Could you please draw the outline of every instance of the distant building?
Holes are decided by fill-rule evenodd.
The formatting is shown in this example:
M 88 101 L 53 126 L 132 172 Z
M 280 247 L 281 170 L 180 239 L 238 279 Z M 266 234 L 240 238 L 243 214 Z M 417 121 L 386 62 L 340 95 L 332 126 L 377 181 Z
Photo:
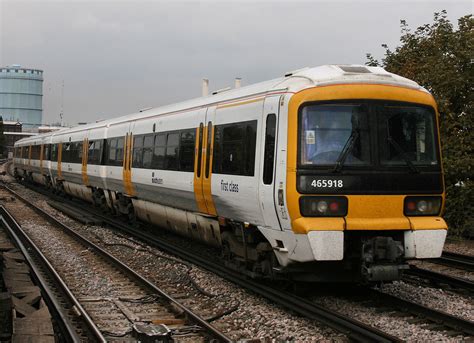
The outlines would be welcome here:
M 19 65 L 13 65 L 0 68 L 0 112 L 4 120 L 21 122 L 25 129 L 41 126 L 42 120 L 43 74 L 43 70 L 23 68 Z
M 15 121 L 4 121 L 3 120 L 6 151 L 8 157 L 11 158 L 13 153 L 13 149 L 15 142 L 23 138 L 35 135 L 38 133 L 26 132 L 22 132 L 22 123 Z

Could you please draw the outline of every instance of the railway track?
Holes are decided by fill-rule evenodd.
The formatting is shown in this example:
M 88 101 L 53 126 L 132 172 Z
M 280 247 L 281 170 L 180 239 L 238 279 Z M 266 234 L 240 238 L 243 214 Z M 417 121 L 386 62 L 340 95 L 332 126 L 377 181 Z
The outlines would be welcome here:
M 413 265 L 412 265 L 410 269 L 404 273 L 410 278 L 414 277 L 416 278 L 423 279 L 431 283 L 438 285 L 447 285 L 462 292 L 474 293 L 474 282 L 465 278 L 449 275 Z M 461 270 L 467 272 L 474 272 L 474 257 L 466 255 L 444 251 L 440 258 L 426 260 L 426 262 L 440 265 Z
M 185 249 L 181 249 L 142 230 L 137 230 L 121 221 L 115 219 L 91 209 L 90 206 L 84 205 L 82 217 L 87 213 L 93 220 L 103 223 L 140 239 L 165 251 L 178 256 L 183 259 L 189 261 L 248 289 L 303 316 L 316 320 L 346 335 L 354 341 L 376 341 L 380 342 L 399 341 L 399 339 L 345 316 L 332 312 L 327 309 L 317 305 L 311 301 L 277 289 L 246 279 L 221 265 L 200 257 Z M 470 336 L 474 335 L 473 329 L 474 323 L 439 311 L 374 290 L 370 290 L 372 298 L 378 298 L 381 302 L 409 315 L 413 315 L 428 323 L 433 330 L 447 329 L 452 334 L 461 334 L 465 336 Z M 82 204 L 73 208 L 81 210 Z
M 101 218 L 106 223 L 125 232 L 142 239 L 149 243 L 155 244 L 161 249 L 176 254 L 177 250 L 180 256 L 207 269 L 249 289 L 300 314 L 319 321 L 345 334 L 353 340 L 368 341 L 376 335 L 381 335 L 376 341 L 398 341 L 395 337 L 388 335 L 376 330 L 365 337 L 363 335 L 367 334 L 366 329 L 370 332 L 373 328 L 350 318 L 340 315 L 326 317 L 327 309 L 316 306 L 313 302 L 290 293 L 281 291 L 250 280 L 242 279 L 241 275 L 233 273 L 226 268 L 198 257 L 184 249 L 178 249 L 174 246 L 169 245 L 164 241 L 159 240 L 152 235 L 103 216 Z M 401 312 L 405 312 L 416 316 L 430 323 L 433 329 L 439 329 L 444 328 L 450 330 L 452 334 L 461 334 L 467 336 L 474 336 L 474 323 L 462 319 L 440 311 L 434 310 L 422 305 L 409 301 L 375 290 L 367 290 L 370 298 L 377 297 L 380 303 L 396 308 Z M 353 333 L 348 330 L 355 330 Z
M 16 246 L 25 257 L 36 283 L 40 288 L 49 308 L 53 315 L 60 330 L 60 335 L 65 341 L 78 342 L 86 340 L 105 342 L 105 339 L 89 316 L 84 310 L 75 296 L 71 293 L 69 289 L 62 279 L 41 251 L 25 233 L 20 226 L 7 210 L 2 206 L 0 206 L 0 216 L 1 223 Z
M 443 265 L 468 271 L 474 271 L 474 257 L 466 255 L 450 252 L 444 251 L 441 258 L 430 260 L 431 262 Z
M 230 342 L 230 339 L 198 315 L 128 267 L 104 250 L 59 221 L 9 188 L 4 188 L 25 205 L 17 209 L 23 220 L 13 218 L 4 208 L 2 213 L 8 226 L 21 241 L 26 250 L 34 251 L 35 258 L 48 268 L 50 275 L 55 275 L 50 281 L 50 285 L 61 289 L 67 296 L 68 303 L 61 297 L 57 297 L 58 310 L 67 320 L 68 331 L 76 337 L 73 341 L 85 340 L 96 341 L 123 341 L 129 339 L 141 339 L 154 332 L 157 338 L 165 339 L 171 337 L 176 341 L 184 340 L 203 341 L 216 340 L 222 342 Z M 34 231 L 22 229 L 21 220 L 27 226 L 34 221 L 36 231 L 41 231 L 39 227 L 52 226 L 55 232 L 53 237 L 46 237 L 47 244 L 41 243 L 37 244 L 29 236 Z M 53 261 L 40 251 L 39 244 L 43 249 L 50 245 L 57 246 L 64 243 L 62 250 L 64 261 Z M 73 262 L 79 262 L 83 259 L 78 271 Z M 81 320 L 80 329 L 74 323 Z M 65 235 L 58 241 L 54 237 Z M 44 230 L 38 234 L 47 236 Z M 71 279 L 80 281 L 75 283 Z M 85 278 L 91 282 L 85 282 Z
M 97 213 L 93 213 L 102 219 L 104 223 L 114 228 L 138 238 L 167 252 L 197 265 L 230 281 L 254 292 L 264 297 L 273 302 L 291 310 L 298 314 L 317 321 L 344 334 L 352 340 L 360 342 L 399 342 L 399 339 L 384 332 L 349 317 L 337 313 L 317 305 L 306 299 L 296 296 L 291 293 L 282 291 L 270 286 L 248 279 L 220 264 L 212 262 L 205 258 L 194 254 L 188 250 L 174 246 L 163 240 L 159 240 L 151 234 L 131 227 L 119 221 Z
M 424 280 L 428 283 L 431 283 L 437 285 L 447 285 L 455 289 L 465 292 L 470 293 L 474 293 L 474 282 L 466 279 L 448 275 L 423 268 L 420 268 L 415 266 L 411 266 L 411 268 L 403 273 L 407 276 L 404 278 L 408 281 L 411 281 L 413 277 L 418 278 Z
M 239 274 L 233 273 L 221 265 L 212 263 L 193 254 L 184 249 L 178 249 L 164 241 L 158 240 L 150 234 L 140 231 L 121 223 L 103 218 L 106 223 L 125 232 L 142 239 L 149 243 L 156 244 L 159 248 L 174 254 L 178 253 L 181 258 L 188 260 L 221 276 L 232 281 L 300 314 L 319 321 L 345 334 L 350 338 L 357 341 L 370 341 L 374 339 L 378 341 L 400 341 L 396 338 L 348 317 L 338 314 L 333 315 L 325 308 L 320 307 L 308 300 L 280 290 L 244 278 Z M 399 310 L 416 316 L 434 324 L 433 329 L 447 328 L 454 333 L 470 336 L 474 336 L 474 323 L 451 315 L 444 312 L 435 310 L 422 305 L 371 289 L 368 297 L 378 297 L 380 303 L 390 306 Z
M 451 335 L 455 335 L 474 336 L 474 323 L 451 315 L 442 311 L 432 309 L 428 307 L 406 300 L 400 298 L 371 288 L 368 292 L 371 299 L 376 299 L 383 306 L 389 306 L 402 312 L 411 314 L 429 323 L 432 329 L 441 330 L 449 330 Z

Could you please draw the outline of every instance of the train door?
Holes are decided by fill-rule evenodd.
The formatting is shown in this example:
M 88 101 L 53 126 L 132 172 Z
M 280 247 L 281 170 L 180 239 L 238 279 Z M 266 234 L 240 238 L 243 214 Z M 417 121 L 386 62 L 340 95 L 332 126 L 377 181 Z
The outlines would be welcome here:
M 276 146 L 278 130 L 278 121 L 280 96 L 275 96 L 266 98 L 264 104 L 263 117 L 260 134 L 262 138 L 260 166 L 259 185 L 259 202 L 266 226 L 274 229 L 281 230 L 281 226 L 279 222 L 278 215 L 276 208 L 275 189 L 275 176 Z
M 31 163 L 32 149 L 32 145 L 29 145 L 28 148 L 27 153 L 28 151 L 28 170 L 31 171 Z
M 63 180 L 62 169 L 62 147 L 63 143 L 61 142 L 60 141 L 57 145 L 57 179 L 59 180 Z
M 133 133 L 132 127 L 134 126 L 134 122 L 129 124 L 128 125 L 127 132 L 125 136 L 124 144 L 123 169 L 123 175 L 124 193 L 130 196 L 135 196 L 135 190 L 132 183 L 132 170 L 131 172 L 133 154 L 132 156 L 133 146 L 133 136 L 132 131 Z
M 43 170 L 43 162 L 45 158 L 45 150 L 46 144 L 45 146 L 44 141 L 41 141 L 40 147 L 39 162 L 39 166 L 40 174 L 43 175 L 44 175 Z
M 81 172 L 83 183 L 85 186 L 89 186 L 88 168 L 89 148 L 89 132 L 91 131 L 86 131 L 84 134 L 82 148 L 82 161 Z
M 195 159 L 194 178 L 194 190 L 199 212 L 211 215 L 217 215 L 212 197 L 211 183 L 212 171 L 212 160 L 214 129 L 213 123 L 215 118 L 216 107 L 211 107 L 209 108 L 199 110 L 199 126 L 196 133 Z

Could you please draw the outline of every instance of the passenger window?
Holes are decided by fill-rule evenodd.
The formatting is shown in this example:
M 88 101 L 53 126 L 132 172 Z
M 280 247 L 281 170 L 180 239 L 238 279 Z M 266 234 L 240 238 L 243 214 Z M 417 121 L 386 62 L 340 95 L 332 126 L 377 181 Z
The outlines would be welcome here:
M 143 168 L 150 169 L 152 166 L 153 151 L 155 135 L 153 134 L 149 134 L 144 137 L 143 150 Z
M 31 149 L 31 157 L 32 161 L 34 159 L 36 159 L 35 152 L 36 152 L 35 150 L 36 146 L 32 146 Z
M 103 141 L 101 140 L 96 140 L 94 146 L 94 155 L 95 163 L 97 164 L 101 164 L 101 157 L 103 153 L 102 144 L 103 146 Z
M 123 164 L 124 152 L 124 139 L 125 138 L 121 137 L 117 139 L 116 157 L 116 161 L 115 165 L 120 166 Z
M 241 125 L 237 125 L 233 126 L 228 126 L 223 129 L 223 140 L 222 163 L 222 173 L 227 174 L 232 174 L 243 175 L 243 161 L 242 161 L 244 153 L 244 141 L 243 143 L 244 134 Z
M 164 166 L 166 170 L 178 170 L 179 137 L 179 133 L 169 133 L 168 136 L 166 150 L 165 162 L 165 166 Z
M 102 141 L 100 140 L 96 140 L 94 141 L 89 141 L 88 162 L 86 163 L 94 165 L 99 164 L 100 164 L 101 150 Z
M 167 146 L 178 146 L 179 144 L 179 133 L 169 133 L 168 135 Z
M 160 147 L 155 147 L 154 149 L 152 167 L 154 169 L 164 169 L 165 152 L 166 148 L 162 146 Z
M 51 161 L 57 161 L 57 159 L 58 145 L 56 144 L 52 144 L 51 149 Z
M 180 142 L 180 147 L 179 170 L 182 171 L 192 172 L 194 168 L 194 158 L 195 136 L 195 130 L 188 130 L 190 131 L 185 131 L 181 133 Z
M 276 122 L 276 118 L 275 114 L 269 114 L 266 119 L 265 144 L 264 154 L 263 177 L 263 184 L 272 184 L 273 178 L 274 163 L 275 145 Z
M 95 164 L 95 160 L 94 156 L 95 150 L 95 141 L 89 141 L 88 144 L 88 159 L 87 163 L 90 164 Z
M 115 139 L 110 139 L 109 144 L 109 155 L 108 157 L 109 165 L 113 165 L 115 164 L 116 154 L 117 139 L 113 138 Z
M 213 172 L 217 174 L 239 175 L 250 176 L 254 175 L 257 121 L 251 121 L 221 125 L 216 126 L 215 130 L 213 160 Z
M 160 133 L 162 134 L 158 134 L 156 138 L 155 146 L 165 147 L 166 145 L 166 134 L 164 133 Z
M 143 163 L 142 159 L 143 151 L 143 136 L 136 136 L 134 137 L 133 150 L 133 158 L 132 167 L 137 168 L 141 168 Z
M 149 134 L 144 137 L 144 141 L 143 146 L 146 148 L 150 148 L 154 146 L 154 142 L 155 136 L 153 134 Z
M 76 164 L 77 163 L 82 163 L 83 149 L 83 142 L 77 142 L 75 148 L 76 146 L 76 150 L 74 155 Z
M 151 148 L 148 148 L 143 150 L 143 162 L 142 167 L 148 169 L 150 169 L 152 164 L 152 157 L 153 157 Z
M 62 148 L 62 162 L 70 162 L 70 157 L 71 143 L 63 143 Z
M 195 130 L 191 130 L 168 132 L 164 132 L 156 134 L 150 134 L 142 136 L 138 136 L 134 138 L 133 156 L 133 167 L 138 168 L 172 170 L 193 171 L 194 163 Z
M 155 141 L 155 145 L 153 155 L 152 168 L 155 169 L 164 169 L 164 163 L 166 147 L 166 134 L 162 133 L 156 135 Z
M 44 147 L 44 154 L 43 159 L 46 160 L 50 160 L 51 158 L 51 145 L 49 144 L 45 144 Z

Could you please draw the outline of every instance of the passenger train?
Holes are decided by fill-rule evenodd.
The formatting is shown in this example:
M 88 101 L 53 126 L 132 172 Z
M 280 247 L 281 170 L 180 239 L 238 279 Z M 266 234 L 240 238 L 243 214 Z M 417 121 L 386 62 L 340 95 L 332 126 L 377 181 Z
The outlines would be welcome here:
M 181 103 L 141 111 L 130 115 L 22 139 L 15 144 L 14 161 L 15 177 L 42 184 L 56 192 L 77 197 L 132 220 L 142 220 L 219 248 L 227 264 L 254 277 L 325 282 L 374 282 L 400 279 L 409 259 L 435 258 L 441 255 L 448 227 L 441 217 L 445 196 L 439 137 L 439 116 L 435 101 L 428 91 L 412 81 L 388 72 L 381 68 L 356 65 L 326 65 L 290 72 L 277 79 L 224 91 Z

